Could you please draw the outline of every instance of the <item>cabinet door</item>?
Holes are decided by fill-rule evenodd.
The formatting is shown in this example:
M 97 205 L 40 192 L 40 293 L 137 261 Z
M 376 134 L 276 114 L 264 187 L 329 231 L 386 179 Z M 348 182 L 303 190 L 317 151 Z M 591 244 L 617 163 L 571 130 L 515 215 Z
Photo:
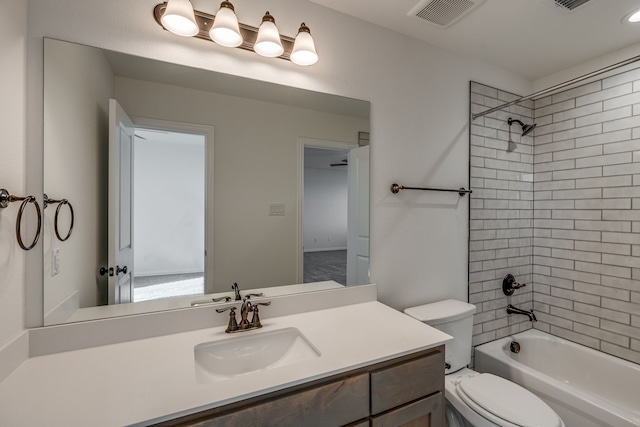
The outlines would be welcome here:
M 442 414 L 443 400 L 442 392 L 422 399 L 371 418 L 371 427 L 441 427 L 443 424 Z

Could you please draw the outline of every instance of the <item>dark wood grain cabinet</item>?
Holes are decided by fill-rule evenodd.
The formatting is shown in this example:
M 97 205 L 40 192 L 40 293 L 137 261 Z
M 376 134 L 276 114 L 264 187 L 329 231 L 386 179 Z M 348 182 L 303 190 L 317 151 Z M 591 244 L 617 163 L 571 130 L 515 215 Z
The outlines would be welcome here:
M 288 426 L 317 427 L 343 426 L 354 427 L 439 427 L 443 425 L 444 415 L 444 345 L 395 359 L 372 365 L 243 401 L 158 424 L 164 427 L 284 427 Z

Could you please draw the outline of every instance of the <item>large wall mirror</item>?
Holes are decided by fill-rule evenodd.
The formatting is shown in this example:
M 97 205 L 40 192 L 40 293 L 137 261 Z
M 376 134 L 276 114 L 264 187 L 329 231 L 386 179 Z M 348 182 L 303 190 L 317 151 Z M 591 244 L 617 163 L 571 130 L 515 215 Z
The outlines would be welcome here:
M 49 325 L 214 303 L 213 299 L 235 296 L 231 286 L 236 282 L 242 292 L 263 292 L 265 297 L 369 283 L 369 102 L 242 78 L 46 38 L 44 52 L 44 189 L 49 200 L 44 217 L 44 324 Z

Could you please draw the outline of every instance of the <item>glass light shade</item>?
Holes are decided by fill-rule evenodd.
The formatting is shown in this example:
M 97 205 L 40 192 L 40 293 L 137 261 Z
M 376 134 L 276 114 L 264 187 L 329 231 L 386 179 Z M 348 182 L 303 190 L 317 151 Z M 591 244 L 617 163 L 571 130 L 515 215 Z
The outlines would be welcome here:
M 303 22 L 295 39 L 295 40 L 292 52 L 290 56 L 291 61 L 298 65 L 307 66 L 315 64 L 318 60 L 318 56 L 315 49 L 315 44 L 308 27 Z
M 165 12 L 161 18 L 161 22 L 166 29 L 173 33 L 181 36 L 190 37 L 198 34 L 199 30 L 198 24 L 196 22 L 193 7 L 189 0 L 169 0 Z
M 638 10 L 631 14 L 632 15 L 628 17 L 628 22 L 629 22 L 633 23 L 640 22 L 640 10 Z
M 237 47 L 241 45 L 243 41 L 243 38 L 240 32 L 238 20 L 231 3 L 225 1 L 221 4 L 220 8 L 215 16 L 214 22 L 209 34 L 212 40 L 221 45 L 227 47 Z
M 283 54 L 284 50 L 280 38 L 278 29 L 272 16 L 267 12 L 263 18 L 262 24 L 260 25 L 256 41 L 254 45 L 254 51 L 262 56 L 269 57 L 277 57 Z

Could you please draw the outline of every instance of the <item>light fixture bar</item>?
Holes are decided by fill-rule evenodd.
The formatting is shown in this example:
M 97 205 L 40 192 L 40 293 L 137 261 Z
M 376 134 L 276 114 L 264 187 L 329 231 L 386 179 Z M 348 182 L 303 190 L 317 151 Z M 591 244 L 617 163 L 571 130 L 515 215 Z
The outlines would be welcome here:
M 215 15 L 208 14 L 194 9 L 195 18 L 199 28 L 199 32 L 193 37 L 213 42 L 209 35 L 209 32 L 213 25 Z M 241 23 L 239 23 L 240 31 L 243 38 L 243 43 L 237 48 L 253 51 L 254 44 L 257 38 L 258 28 Z M 278 58 L 289 60 L 293 47 L 295 39 L 281 34 L 280 36 L 284 52 Z M 167 1 L 155 6 L 153 14 L 156 22 L 164 29 L 167 29 L 161 24 L 161 19 L 167 7 Z

